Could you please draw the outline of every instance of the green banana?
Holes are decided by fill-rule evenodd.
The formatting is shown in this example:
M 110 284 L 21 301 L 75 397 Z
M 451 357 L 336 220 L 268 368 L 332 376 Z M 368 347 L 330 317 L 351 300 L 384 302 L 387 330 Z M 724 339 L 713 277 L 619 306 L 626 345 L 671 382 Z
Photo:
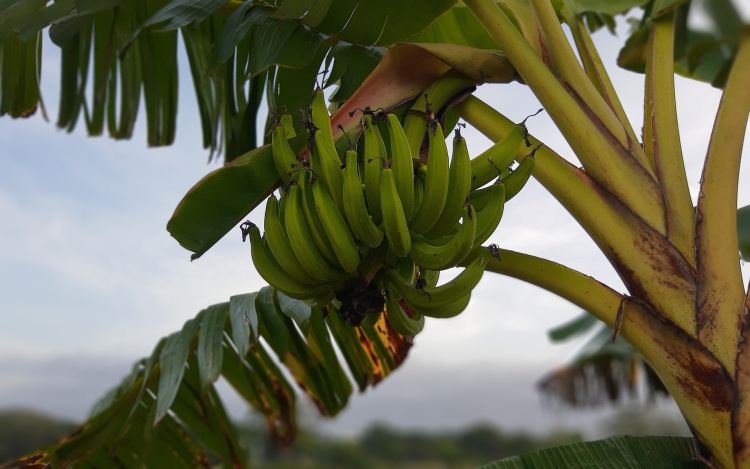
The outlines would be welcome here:
M 490 260 L 491 254 L 486 249 L 468 265 L 463 272 L 449 282 L 439 287 L 419 289 L 406 283 L 396 272 L 390 269 L 382 272 L 384 279 L 392 285 L 409 305 L 426 308 L 437 308 L 451 304 L 471 292 L 482 277 L 485 268 Z
M 292 249 L 303 267 L 310 275 L 318 279 L 326 281 L 339 279 L 343 278 L 343 274 L 333 269 L 325 260 L 313 241 L 302 211 L 300 196 L 300 189 L 298 185 L 292 185 L 289 192 L 285 216 L 286 220 L 286 229 Z
M 414 171 L 411 151 L 405 134 L 398 118 L 392 114 L 388 114 L 391 146 L 391 167 L 393 172 L 396 189 L 407 221 L 410 219 L 413 213 L 413 202 L 414 198 L 413 189 Z
M 275 196 L 270 196 L 267 201 L 264 221 L 267 243 L 272 254 L 282 269 L 290 276 L 300 282 L 308 284 L 318 283 L 317 279 L 306 272 L 293 251 L 287 235 L 280 221 L 278 213 L 278 204 Z
M 456 266 L 469 252 L 473 245 L 476 234 L 476 214 L 472 206 L 470 205 L 463 209 L 463 221 L 457 233 L 453 235 L 444 245 L 434 245 L 424 238 L 415 235 L 408 255 L 414 260 L 417 265 L 433 270 L 442 270 Z
M 414 206 L 419 207 L 423 199 L 424 199 L 425 185 L 424 181 L 422 179 L 415 177 L 414 180 Z
M 371 116 L 367 115 L 364 120 L 364 172 L 365 188 L 368 208 L 373 220 L 377 223 L 382 222 L 382 216 L 380 194 L 380 176 L 384 163 L 387 159 L 387 155 L 385 151 L 385 146 L 377 126 L 373 124 Z
M 424 281 L 424 285 L 428 287 L 435 287 L 439 279 L 439 271 L 435 270 L 431 270 L 423 268 L 419 268 L 419 280 Z
M 381 172 L 381 200 L 383 212 L 383 219 L 385 231 L 392 252 L 399 257 L 405 257 L 409 252 L 411 248 L 411 238 L 408 229 L 404 209 L 399 197 L 394 179 L 393 171 L 388 167 Z M 412 183 L 410 180 L 410 187 Z
M 456 316 L 465 310 L 469 303 L 471 296 L 471 291 L 460 298 L 449 304 L 441 306 L 428 308 L 426 307 L 421 307 L 409 304 L 413 311 L 424 316 L 436 318 L 450 318 Z
M 422 234 L 432 229 L 440 217 L 445 206 L 449 183 L 449 160 L 448 151 L 441 125 L 437 123 L 433 132 L 428 128 L 429 146 L 426 177 L 423 197 L 421 203 L 415 203 L 416 210 L 409 224 L 412 231 L 416 233 Z
M 248 230 L 250 237 L 252 258 L 256 269 L 263 279 L 271 285 L 291 297 L 298 299 L 307 299 L 314 296 L 313 292 L 318 293 L 316 287 L 299 282 L 286 273 L 278 264 L 266 246 L 261 237 L 259 229 L 256 225 L 251 224 Z
M 421 331 L 424 326 L 424 317 L 420 315 L 416 320 L 409 317 L 398 302 L 393 294 L 386 292 L 386 307 L 385 311 L 388 322 L 395 331 L 401 335 L 409 337 L 415 335 Z
M 335 148 L 332 132 L 332 130 L 329 113 L 325 101 L 324 92 L 320 89 L 316 89 L 314 92 L 311 104 L 311 116 L 313 125 L 323 133 L 321 139 L 326 141 L 325 143 Z
M 499 224 L 503 214 L 505 201 L 505 187 L 503 183 L 499 181 L 490 186 L 491 195 L 489 201 L 482 211 L 477 212 L 477 222 L 476 233 L 474 242 L 474 246 L 478 246 L 485 242 L 496 229 Z
M 335 298 L 336 291 L 332 288 L 328 288 L 328 289 L 320 294 L 314 297 L 304 300 L 304 303 L 308 306 L 315 308 L 318 308 L 329 305 Z
M 492 188 L 494 184 L 480 189 L 475 190 L 471 190 L 468 197 L 469 203 L 473 205 L 477 212 L 483 211 L 486 206 L 492 199 Z
M 344 218 L 338 210 L 327 188 L 318 181 L 311 181 L 312 189 L 316 211 L 334 251 L 338 262 L 347 273 L 356 273 L 359 262 L 359 253 L 350 230 Z M 361 193 L 361 188 L 357 186 L 357 190 Z
M 280 190 L 280 196 L 278 210 L 278 217 L 282 226 L 286 231 L 285 222 L 285 213 L 288 197 L 284 192 L 282 187 Z
M 287 140 L 296 136 L 296 132 L 294 128 L 293 117 L 289 114 L 285 114 L 280 117 L 280 122 L 284 129 Z
M 272 131 L 272 156 L 275 167 L 284 184 L 289 184 L 293 178 L 292 173 L 294 169 L 293 165 L 298 164 L 297 158 L 288 143 L 283 125 L 276 125 Z
M 429 238 L 438 238 L 447 235 L 456 225 L 461 218 L 462 208 L 471 187 L 471 166 L 470 159 L 465 139 L 457 132 L 453 142 L 453 154 L 449 172 L 448 188 L 445 205 L 440 216 L 432 229 L 425 234 Z
M 414 281 L 416 273 L 416 266 L 413 260 L 409 257 L 399 258 L 398 260 L 396 268 L 397 273 L 406 281 L 410 283 Z
M 315 245 L 322 255 L 325 260 L 332 266 L 339 267 L 335 254 L 315 209 L 314 200 L 310 183 L 311 175 L 311 171 L 302 171 L 298 179 L 299 181 L 303 214 L 311 236 Z
M 471 160 L 471 169 L 472 179 L 471 188 L 475 189 L 483 186 L 498 176 L 501 170 L 505 168 L 511 164 L 524 140 L 526 129 L 524 125 L 517 125 L 513 129 L 505 138 L 495 144 L 489 149 L 475 158 Z
M 317 130 L 314 135 L 317 152 L 312 154 L 311 157 L 318 157 L 322 173 L 316 172 L 317 176 L 324 182 L 334 201 L 341 214 L 344 214 L 343 193 L 343 183 L 342 164 L 332 139 L 326 138 L 322 130 Z
M 358 159 L 356 151 L 347 151 L 346 156 L 346 164 L 344 186 L 344 204 L 345 214 L 352 231 L 359 240 L 371 247 L 376 247 L 382 242 L 384 235 L 384 228 L 374 223 L 367 210 L 365 199 L 358 174 Z
M 505 197 L 506 201 L 511 200 L 514 196 L 518 194 L 528 181 L 533 171 L 535 164 L 535 159 L 532 153 L 524 158 L 516 169 L 507 176 L 501 179 L 501 181 L 505 186 Z

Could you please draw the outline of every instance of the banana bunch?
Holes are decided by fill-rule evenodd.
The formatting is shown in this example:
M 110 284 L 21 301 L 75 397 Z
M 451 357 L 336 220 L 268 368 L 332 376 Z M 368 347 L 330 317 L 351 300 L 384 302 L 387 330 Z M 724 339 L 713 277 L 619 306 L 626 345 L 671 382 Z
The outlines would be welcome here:
M 414 153 L 398 116 L 364 110 L 357 144 L 340 155 L 337 151 L 322 90 L 315 91 L 306 123 L 310 158 L 299 160 L 286 141 L 295 135 L 290 116 L 284 115 L 272 132 L 272 160 L 283 183 L 280 198 L 269 196 L 264 217 L 265 234 L 247 221 L 242 233 L 250 238 L 253 262 L 261 276 L 277 289 L 312 306 L 334 308 L 350 325 L 375 324 L 384 310 L 390 326 L 402 335 L 413 336 L 423 329 L 425 317 L 448 318 L 461 313 L 469 303 L 472 289 L 477 285 L 494 251 L 482 249 L 458 276 L 444 285 L 437 286 L 440 271 L 458 266 L 472 250 L 488 239 L 500 223 L 505 202 L 515 196 L 529 179 L 535 162 L 532 151 L 513 172 L 508 169 L 526 136 L 523 124 L 479 157 L 471 159 L 464 139 L 457 130 L 450 159 L 441 124 L 430 120 L 426 129 L 429 144 L 426 164 L 412 157 Z M 379 131 L 378 120 L 388 129 L 389 149 Z

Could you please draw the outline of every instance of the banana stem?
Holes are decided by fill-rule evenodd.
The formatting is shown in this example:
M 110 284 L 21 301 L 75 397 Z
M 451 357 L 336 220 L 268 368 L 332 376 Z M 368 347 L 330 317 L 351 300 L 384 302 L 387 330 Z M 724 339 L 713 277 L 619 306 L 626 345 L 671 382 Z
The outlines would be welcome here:
M 674 84 L 673 44 L 674 40 L 674 13 L 668 13 L 651 22 L 646 72 L 646 86 L 644 126 L 644 144 L 646 153 L 654 163 L 664 198 L 667 237 L 677 248 L 691 265 L 695 266 L 694 227 L 694 210 L 688 186 L 681 146 L 677 117 Z
M 531 4 L 541 32 L 544 38 L 544 45 L 547 49 L 550 58 L 560 80 L 566 82 L 580 97 L 625 149 L 629 147 L 628 138 L 624 127 L 596 89 L 581 66 L 563 31 L 556 13 L 549 0 L 531 0 Z
M 698 282 L 696 320 L 701 341 L 720 358 L 729 371 L 734 371 L 737 333 L 744 302 L 744 289 L 737 251 L 738 241 L 736 227 L 737 193 L 741 154 L 750 108 L 750 88 L 747 83 L 747 78 L 750 74 L 750 28 L 746 28 L 719 106 L 704 166 L 696 215 L 696 252 L 699 284 Z
M 567 4 L 563 9 L 563 13 L 570 28 L 585 70 L 591 82 L 608 104 L 624 127 L 628 137 L 629 148 L 639 150 L 638 139 L 611 82 L 603 63 L 581 18 L 576 16 Z M 647 159 L 640 164 L 653 167 L 653 162 Z
M 617 312 L 623 296 L 611 288 L 591 277 L 562 265 L 549 260 L 505 249 L 497 249 L 498 258 L 496 257 L 490 260 L 485 270 L 496 273 L 516 278 L 525 282 L 538 286 L 567 300 L 587 311 L 612 328 L 614 324 Z M 460 265 L 465 266 L 469 264 L 487 248 L 482 247 L 473 250 Z
M 599 117 L 595 115 L 573 88 L 559 81 L 523 38 L 502 10 L 491 0 L 464 0 L 466 4 L 500 47 L 548 112 L 584 166 L 589 175 L 617 197 L 647 223 L 661 233 L 665 232 L 662 198 L 657 182 L 629 151 L 613 135 Z
M 652 229 L 607 191 L 590 178 L 587 173 L 573 166 L 544 145 L 535 155 L 536 160 L 533 175 L 568 211 L 592 238 L 614 266 L 629 289 L 641 292 L 643 299 L 649 302 L 667 318 L 682 328 L 691 336 L 695 335 L 695 319 L 693 314 L 695 303 L 694 269 L 682 259 L 678 251 L 660 234 Z M 515 125 L 508 119 L 472 95 L 451 109 L 492 140 L 497 141 L 505 137 Z M 517 155 L 517 160 L 522 159 L 526 152 L 523 147 Z M 541 143 L 529 135 L 530 143 L 535 146 Z M 654 269 L 653 265 L 659 265 L 661 269 Z

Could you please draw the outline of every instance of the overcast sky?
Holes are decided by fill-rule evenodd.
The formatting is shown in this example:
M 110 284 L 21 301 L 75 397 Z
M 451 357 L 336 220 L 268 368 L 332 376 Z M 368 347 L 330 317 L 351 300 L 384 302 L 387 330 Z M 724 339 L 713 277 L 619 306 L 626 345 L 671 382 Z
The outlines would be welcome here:
M 31 406 L 76 419 L 84 418 L 94 400 L 126 374 L 133 361 L 149 353 L 160 337 L 177 330 L 205 306 L 227 300 L 231 295 L 259 290 L 265 284 L 253 268 L 248 244 L 243 244 L 236 229 L 199 260 L 189 263 L 189 254 L 164 230 L 167 221 L 185 192 L 217 164 L 206 164 L 208 153 L 201 149 L 200 130 L 188 67 L 182 59 L 177 143 L 168 148 L 146 149 L 144 120 L 138 122 L 132 142 L 87 137 L 81 124 L 72 135 L 59 130 L 38 115 L 26 120 L 0 119 L 0 295 L 0 406 Z M 594 425 L 584 415 L 544 411 L 532 386 L 543 373 L 561 364 L 574 353 L 581 342 L 551 346 L 546 339 L 546 330 L 579 314 L 580 309 L 540 289 L 506 277 L 488 273 L 476 289 L 468 310 L 451 320 L 428 319 L 425 329 L 417 338 L 406 365 L 375 390 L 354 398 L 351 407 L 325 428 L 341 433 L 354 432 L 378 418 L 405 427 L 445 428 L 462 426 L 477 420 L 489 420 L 505 427 L 540 431 L 557 425 Z M 625 287 L 586 233 L 534 180 L 507 207 L 499 230 L 488 240 L 503 247 L 548 258 L 593 276 L 621 292 Z M 676 87 L 681 134 L 691 192 L 696 198 L 701 167 L 721 93 L 709 86 L 676 77 Z M 634 128 L 642 127 L 643 76 L 617 69 L 613 61 L 626 36 L 622 27 L 618 38 L 601 31 L 594 36 Z M 517 122 L 541 106 L 525 86 L 513 84 L 482 86 L 476 94 Z M 48 113 L 53 123 L 58 109 L 59 50 L 45 41 L 43 91 Z M 576 160 L 548 117 L 543 113 L 527 122 L 531 132 L 571 161 Z M 490 142 L 470 128 L 465 133 L 472 156 L 490 146 Z M 750 186 L 740 187 L 739 206 L 750 204 Z M 750 172 L 746 146 L 740 179 L 747 182 Z M 245 409 L 234 396 L 226 397 L 236 416 Z M 261 224 L 263 210 L 257 210 L 249 219 Z M 750 269 L 743 267 L 746 280 Z

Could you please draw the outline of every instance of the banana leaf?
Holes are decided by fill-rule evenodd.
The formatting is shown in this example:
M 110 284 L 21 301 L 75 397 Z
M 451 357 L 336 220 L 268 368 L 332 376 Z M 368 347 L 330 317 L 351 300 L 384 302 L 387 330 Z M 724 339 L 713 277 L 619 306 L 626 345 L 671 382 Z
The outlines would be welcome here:
M 216 381 L 221 375 L 252 408 L 264 415 L 273 441 L 280 446 L 290 445 L 297 433 L 296 399 L 298 394 L 307 394 L 323 416 L 334 416 L 345 407 L 353 390 L 352 375 L 360 392 L 380 382 L 403 363 L 413 342 L 392 330 L 383 316 L 375 326 L 350 327 L 334 312 L 328 314 L 290 298 L 268 286 L 259 292 L 234 296 L 227 302 L 210 306 L 188 321 L 181 330 L 161 340 L 150 356 L 137 362 L 128 376 L 97 403 L 89 419 L 79 429 L 56 444 L 15 461 L 6 467 L 42 467 L 48 463 L 56 467 L 145 467 L 248 467 L 249 460 L 215 388 Z
M 696 469 L 706 467 L 698 459 L 694 439 L 682 437 L 644 437 L 618 436 L 602 440 L 560 446 L 509 458 L 484 465 L 480 469 L 553 469 L 606 468 L 651 469 Z

